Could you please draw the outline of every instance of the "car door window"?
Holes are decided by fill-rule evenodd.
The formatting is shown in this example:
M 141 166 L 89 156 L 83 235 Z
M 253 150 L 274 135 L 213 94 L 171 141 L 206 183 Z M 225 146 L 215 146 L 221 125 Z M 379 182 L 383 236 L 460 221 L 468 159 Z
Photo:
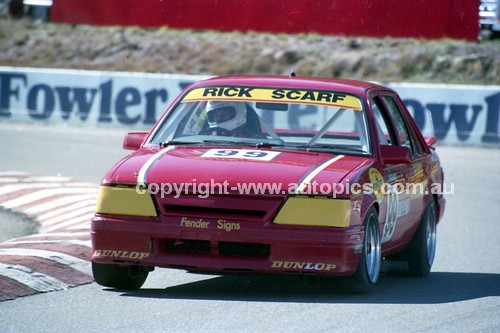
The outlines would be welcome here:
M 374 114 L 378 137 L 380 145 L 395 145 L 394 135 L 393 131 L 388 131 L 391 127 L 390 122 L 386 115 L 380 102 L 376 96 L 375 98 L 370 101 L 371 108 Z
M 405 147 L 409 148 L 413 155 L 414 149 L 407 128 L 400 110 L 395 101 L 391 96 L 382 96 L 383 101 L 384 101 L 391 116 L 394 122 L 399 140 L 400 144 Z

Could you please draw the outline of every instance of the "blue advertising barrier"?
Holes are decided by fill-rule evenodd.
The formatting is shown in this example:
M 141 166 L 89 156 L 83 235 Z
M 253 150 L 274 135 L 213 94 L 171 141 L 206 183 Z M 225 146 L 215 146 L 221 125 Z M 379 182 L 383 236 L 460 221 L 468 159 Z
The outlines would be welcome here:
M 207 78 L 207 76 L 179 75 L 51 69 L 44 69 L 9 67 L 0 67 L 0 122 L 32 122 L 48 124 L 63 124 L 85 126 L 127 126 L 142 130 L 149 129 L 180 92 L 191 83 Z M 435 84 L 384 83 L 399 93 L 424 135 L 436 137 L 441 143 L 458 144 L 500 146 L 500 86 L 453 85 Z

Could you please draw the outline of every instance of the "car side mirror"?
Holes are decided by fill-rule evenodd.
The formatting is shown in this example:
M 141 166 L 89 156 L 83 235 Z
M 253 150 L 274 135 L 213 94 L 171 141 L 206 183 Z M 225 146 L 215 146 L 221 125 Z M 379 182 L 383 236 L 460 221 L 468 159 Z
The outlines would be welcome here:
M 131 133 L 127 133 L 124 139 L 123 146 L 124 149 L 131 150 L 138 150 L 141 146 L 148 134 L 148 132 L 129 132 Z
M 437 143 L 437 139 L 434 137 L 424 137 L 424 139 L 428 147 L 434 148 L 435 144 Z
M 410 149 L 406 147 L 398 146 L 381 145 L 380 147 L 381 151 L 381 155 L 383 164 L 407 164 L 411 163 L 411 158 Z

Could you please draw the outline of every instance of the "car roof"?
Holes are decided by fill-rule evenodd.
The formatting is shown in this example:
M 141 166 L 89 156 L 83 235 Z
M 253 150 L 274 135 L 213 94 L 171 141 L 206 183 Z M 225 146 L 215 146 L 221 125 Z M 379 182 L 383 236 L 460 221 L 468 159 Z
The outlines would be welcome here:
M 212 78 L 195 83 L 190 87 L 194 88 L 206 86 L 215 86 L 219 85 L 224 86 L 230 85 L 245 86 L 275 87 L 297 89 L 311 89 L 335 91 L 339 91 L 363 96 L 366 91 L 374 89 L 392 90 L 388 88 L 371 82 L 354 80 L 311 77 L 289 76 L 245 75 L 239 76 L 221 76 Z

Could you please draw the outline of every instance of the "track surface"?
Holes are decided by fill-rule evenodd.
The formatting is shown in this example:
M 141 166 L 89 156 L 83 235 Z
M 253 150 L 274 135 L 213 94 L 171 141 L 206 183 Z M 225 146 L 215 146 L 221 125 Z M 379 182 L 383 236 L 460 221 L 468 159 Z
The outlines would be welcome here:
M 372 295 L 323 294 L 316 285 L 309 285 L 297 278 L 259 277 L 246 278 L 202 276 L 171 270 L 157 270 L 151 274 L 142 290 L 135 292 L 124 292 L 108 290 L 93 283 L 71 289 L 25 297 L 0 303 L 0 332 L 42 332 L 65 331 L 85 332 L 120 331 L 217 331 L 226 330 L 249 331 L 368 331 L 372 332 L 415 331 L 486 331 L 497 332 L 500 326 L 500 240 L 500 222 L 497 211 L 500 206 L 500 150 L 454 147 L 438 147 L 444 165 L 446 182 L 454 185 L 455 194 L 447 196 L 447 210 L 443 220 L 438 227 L 438 244 L 436 260 L 431 275 L 424 279 L 402 278 L 383 276 Z M 0 123 L 0 168 L 52 176 L 62 176 L 97 184 L 111 164 L 127 153 L 120 148 L 123 134 L 115 131 L 51 129 L 28 126 L 7 126 Z

